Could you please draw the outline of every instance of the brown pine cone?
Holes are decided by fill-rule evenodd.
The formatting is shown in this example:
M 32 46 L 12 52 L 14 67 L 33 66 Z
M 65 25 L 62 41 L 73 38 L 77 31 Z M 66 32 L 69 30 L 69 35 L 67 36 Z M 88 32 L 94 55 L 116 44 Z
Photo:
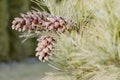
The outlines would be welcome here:
M 36 48 L 37 54 L 36 52 L 36 56 L 38 56 L 41 61 L 49 60 L 48 59 L 48 58 L 51 54 L 52 56 L 51 52 L 54 48 L 55 44 L 55 39 L 53 37 L 49 36 L 43 36 L 37 39 L 38 41 L 38 47 Z
M 68 29 L 67 25 L 73 25 L 72 21 L 71 23 L 70 20 L 65 20 L 64 18 L 51 15 L 52 14 L 46 14 L 39 11 L 30 11 L 32 12 L 27 12 L 27 14 L 21 14 L 22 18 L 15 18 L 12 23 L 13 25 L 12 24 L 12 29 L 14 29 L 20 31 L 30 30 L 31 31 L 37 31 L 35 30 L 39 31 L 48 30 L 58 32 L 62 32 L 62 33 L 66 31 Z

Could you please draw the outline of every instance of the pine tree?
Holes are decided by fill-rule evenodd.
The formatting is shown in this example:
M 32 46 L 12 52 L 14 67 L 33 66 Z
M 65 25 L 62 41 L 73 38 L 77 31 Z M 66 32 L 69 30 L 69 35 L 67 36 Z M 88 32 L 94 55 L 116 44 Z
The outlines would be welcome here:
M 33 25 L 35 21 L 39 22 L 38 17 L 35 19 L 31 17 L 33 19 L 27 19 L 26 23 L 27 23 L 28 20 L 34 28 L 35 27 L 35 31 L 31 32 L 36 36 L 40 36 L 41 38 L 38 38 L 38 46 L 35 50 L 37 51 L 36 56 L 39 56 L 40 60 L 47 59 L 49 52 L 53 50 L 53 46 L 54 48 L 53 55 L 49 58 L 48 62 L 50 66 L 57 70 L 56 72 L 51 72 L 45 75 L 47 76 L 42 79 L 43 80 L 120 80 L 120 14 L 120 1 L 118 0 L 66 0 L 36 0 L 37 5 L 38 4 L 47 6 L 50 13 L 55 17 L 50 20 L 51 25 L 52 24 L 52 29 L 48 30 L 44 30 L 42 31 L 36 30 L 36 26 Z M 69 31 L 68 29 L 65 29 L 65 32 L 56 32 L 58 31 L 53 29 L 55 28 L 54 22 L 56 22 L 55 16 L 62 16 L 63 19 L 71 19 L 70 23 L 74 21 L 76 22 L 76 26 L 70 26 L 73 24 L 69 24 L 69 27 L 73 30 Z M 15 21 L 13 21 L 13 29 L 20 30 L 18 29 L 24 28 L 23 26 L 27 24 L 22 25 L 24 24 L 22 24 L 25 18 L 23 16 L 23 19 L 15 19 Z M 48 34 L 51 36 L 47 37 L 46 36 L 41 37 L 44 33 L 44 36 L 46 32 Z M 56 35 L 56 39 L 54 40 L 53 38 L 51 34 L 52 34 Z M 49 22 L 49 18 L 45 21 Z M 56 45 L 50 46 L 48 45 L 54 44 Z M 74 30 L 73 29 L 74 29 L 73 27 L 78 28 Z M 47 25 L 42 26 L 45 28 Z M 51 26 L 47 26 L 50 27 L 48 28 L 47 29 L 51 28 Z M 27 28 L 31 30 L 31 27 Z M 29 36 L 32 33 L 30 32 Z
M 120 28 L 120 15 L 119 17 L 120 10 L 120 6 L 119 8 L 120 1 L 118 0 L 73 0 L 63 0 L 59 2 L 54 2 L 54 0 L 43 0 L 43 2 L 47 5 L 49 10 L 51 14 L 56 15 L 61 15 L 59 16 L 70 18 L 76 21 L 77 21 L 78 31 L 80 33 L 72 32 L 71 33 L 66 35 L 67 34 L 60 35 L 60 37 L 57 42 L 56 51 L 54 51 L 54 55 L 49 62 L 50 62 L 50 66 L 59 71 L 54 73 L 55 72 L 48 73 L 46 77 L 42 79 L 45 80 L 119 80 L 120 78 Z

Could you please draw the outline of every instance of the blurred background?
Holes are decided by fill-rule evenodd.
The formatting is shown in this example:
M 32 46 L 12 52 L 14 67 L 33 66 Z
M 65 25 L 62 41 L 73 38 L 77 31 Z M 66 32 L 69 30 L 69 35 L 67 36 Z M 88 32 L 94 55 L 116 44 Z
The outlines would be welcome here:
M 20 15 L 20 13 L 24 13 L 31 9 L 30 5 L 35 5 L 29 0 L 0 0 L 0 80 L 29 80 L 37 80 L 41 79 L 39 77 L 44 74 L 45 71 L 49 71 L 50 69 L 45 63 L 41 63 L 37 60 L 36 59 L 34 55 L 35 55 L 36 39 L 30 39 L 23 44 L 21 39 L 19 37 L 19 33 L 18 32 L 11 29 L 11 24 L 14 17 L 19 17 Z
M 12 21 L 15 17 L 19 17 L 20 15 L 20 13 L 24 13 L 28 11 L 30 9 L 30 5 L 31 5 L 33 4 L 29 1 L 31 0 L 0 0 L 0 61 L 7 61 L 5 62 L 16 60 L 16 61 L 20 61 L 26 58 L 34 56 L 35 45 L 35 41 L 34 39 L 30 40 L 27 41 L 23 44 L 21 39 L 19 38 L 18 34 L 21 34 L 19 33 L 18 32 L 11 29 L 11 25 Z

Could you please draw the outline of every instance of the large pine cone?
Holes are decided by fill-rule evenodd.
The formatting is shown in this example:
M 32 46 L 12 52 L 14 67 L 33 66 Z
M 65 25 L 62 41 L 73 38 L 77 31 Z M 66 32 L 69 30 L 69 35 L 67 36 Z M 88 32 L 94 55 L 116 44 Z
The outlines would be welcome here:
M 36 31 L 47 30 L 51 30 L 57 32 L 63 32 L 67 30 L 65 29 L 68 29 L 67 25 L 73 25 L 73 23 L 69 21 L 72 21 L 70 20 L 65 20 L 64 18 L 51 15 L 52 14 L 46 14 L 39 11 L 30 11 L 32 12 L 27 12 L 27 14 L 21 14 L 22 18 L 15 18 L 12 23 L 13 25 L 12 24 L 12 29 L 18 30 L 19 31 L 23 31 L 27 30 L 31 31 L 35 31 L 38 30 Z

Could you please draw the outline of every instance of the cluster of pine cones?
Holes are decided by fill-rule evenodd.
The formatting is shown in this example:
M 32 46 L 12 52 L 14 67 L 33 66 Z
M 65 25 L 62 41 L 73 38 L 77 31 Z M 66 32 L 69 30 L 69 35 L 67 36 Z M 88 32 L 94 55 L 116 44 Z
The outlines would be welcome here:
M 13 22 L 12 23 L 12 29 L 14 29 L 21 32 L 27 31 L 31 32 L 40 31 L 52 31 L 62 33 L 68 30 L 70 28 L 66 25 L 70 25 L 73 24 L 72 20 L 65 20 L 64 18 L 56 16 L 51 15 L 51 14 L 44 13 L 39 11 L 29 11 L 31 12 L 27 12 L 26 14 L 21 14 L 21 18 L 14 18 Z M 46 36 L 39 37 L 38 40 L 38 47 L 36 48 L 37 54 L 36 52 L 36 56 L 38 56 L 41 61 L 48 60 L 48 58 L 51 54 L 51 52 L 54 48 L 56 40 L 51 36 L 47 35 L 49 36 L 44 35 Z

